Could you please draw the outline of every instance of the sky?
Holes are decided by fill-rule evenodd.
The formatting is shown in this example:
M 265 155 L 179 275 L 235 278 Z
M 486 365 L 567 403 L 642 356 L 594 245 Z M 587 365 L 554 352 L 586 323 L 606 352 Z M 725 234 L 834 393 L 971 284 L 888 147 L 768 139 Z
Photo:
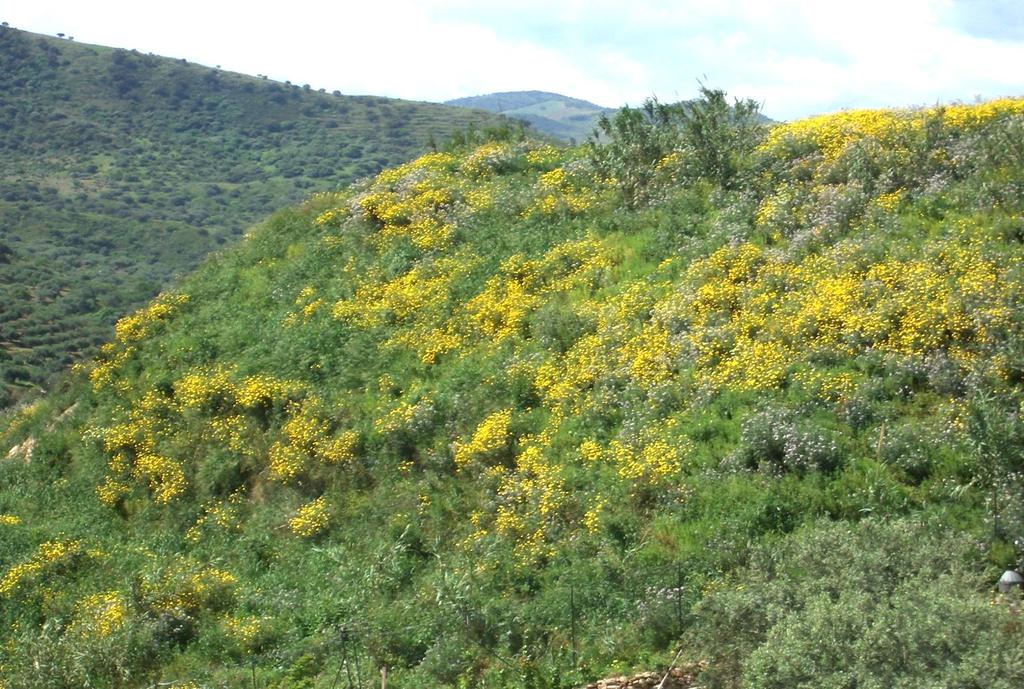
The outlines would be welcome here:
M 695 96 L 699 83 L 761 102 L 765 115 L 784 120 L 846 108 L 912 106 L 1024 94 L 1024 0 L 515 0 L 374 0 L 363 2 L 293 0 L 272 3 L 183 0 L 150 3 L 138 0 L 0 0 L 0 20 L 21 29 L 53 35 L 63 32 L 78 41 L 139 50 L 333 91 L 432 101 L 503 91 L 547 90 L 609 106 L 636 105 L 651 95 L 668 102 Z

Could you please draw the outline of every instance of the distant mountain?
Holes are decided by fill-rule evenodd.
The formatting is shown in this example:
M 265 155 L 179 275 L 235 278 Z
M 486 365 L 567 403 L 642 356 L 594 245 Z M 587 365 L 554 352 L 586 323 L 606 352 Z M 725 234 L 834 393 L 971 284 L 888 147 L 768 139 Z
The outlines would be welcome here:
M 113 320 L 144 303 L 176 276 L 192 269 L 207 252 L 240 235 L 252 222 L 315 191 L 333 189 L 426 152 L 430 139 L 444 139 L 457 129 L 499 124 L 503 118 L 453 107 L 373 97 L 355 97 L 223 71 L 174 59 L 57 39 L 4 27 L 0 28 L 0 407 L 47 382 L 51 374 L 111 337 Z
M 517 91 L 496 93 L 450 100 L 444 104 L 494 112 L 525 121 L 539 131 L 566 141 L 582 141 L 592 133 L 601 114 L 615 110 L 583 100 L 543 91 Z

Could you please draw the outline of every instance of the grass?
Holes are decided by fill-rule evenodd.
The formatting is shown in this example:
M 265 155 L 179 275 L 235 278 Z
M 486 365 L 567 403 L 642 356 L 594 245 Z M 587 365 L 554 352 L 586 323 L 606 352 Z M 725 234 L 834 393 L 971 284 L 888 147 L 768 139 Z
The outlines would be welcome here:
M 345 665 L 365 681 L 387 665 L 390 686 L 573 687 L 609 675 L 665 665 L 682 646 L 707 687 L 852 686 L 1019 686 L 1021 679 L 1019 597 L 996 598 L 991 590 L 1002 569 L 1020 564 L 1024 454 L 1020 240 L 1013 230 L 1024 206 L 1023 165 L 1004 165 L 999 140 L 1022 127 L 1019 100 L 946 111 L 878 111 L 872 132 L 840 127 L 839 152 L 827 159 L 812 138 L 845 121 L 842 115 L 782 130 L 724 137 L 735 176 L 701 167 L 679 122 L 649 123 L 663 146 L 644 188 L 619 186 L 615 166 L 635 171 L 628 131 L 599 151 L 509 139 L 425 156 L 336 193 L 317 194 L 253 227 L 240 244 L 210 256 L 172 292 L 118 323 L 116 338 L 39 403 L 8 412 L 0 429 L 0 455 L 34 437 L 32 461 L 0 461 L 0 594 L 3 675 L 9 686 L 243 685 L 255 671 L 260 686 L 327 688 Z M 893 143 L 916 137 L 918 117 L 942 129 L 923 165 Z

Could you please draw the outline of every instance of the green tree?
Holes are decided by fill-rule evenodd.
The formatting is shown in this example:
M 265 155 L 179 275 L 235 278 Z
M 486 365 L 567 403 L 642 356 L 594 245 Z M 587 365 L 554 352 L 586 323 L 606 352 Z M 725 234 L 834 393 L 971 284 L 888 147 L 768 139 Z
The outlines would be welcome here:
M 725 92 L 718 89 L 709 89 L 701 84 L 699 99 L 678 104 L 671 109 L 668 117 L 677 119 L 685 154 L 692 174 L 696 177 L 707 179 L 727 189 L 736 186 L 760 138 L 762 129 L 758 120 L 760 105 L 751 99 L 737 100 L 731 105 L 727 102 Z
M 751 99 L 728 103 L 725 91 L 701 86 L 699 99 L 671 104 L 660 103 L 656 98 L 647 99 L 641 108 L 622 107 L 612 118 L 603 115 L 589 141 L 591 160 L 604 176 L 615 180 L 628 206 L 635 208 L 647 202 L 658 189 L 658 180 L 666 178 L 661 172 L 671 154 L 678 154 L 680 172 L 688 181 L 705 180 L 728 190 L 742 184 L 742 175 L 762 134 L 759 118 L 760 105 Z

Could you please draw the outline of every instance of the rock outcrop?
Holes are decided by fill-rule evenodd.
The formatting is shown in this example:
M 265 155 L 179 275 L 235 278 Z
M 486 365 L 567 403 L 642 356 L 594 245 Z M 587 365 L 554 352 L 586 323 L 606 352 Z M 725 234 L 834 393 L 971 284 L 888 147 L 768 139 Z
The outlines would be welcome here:
M 644 672 L 629 676 L 620 676 L 603 679 L 597 682 L 586 685 L 585 689 L 695 689 L 696 676 L 702 667 L 698 664 L 690 664 L 679 667 L 674 667 L 666 674 L 662 672 Z

